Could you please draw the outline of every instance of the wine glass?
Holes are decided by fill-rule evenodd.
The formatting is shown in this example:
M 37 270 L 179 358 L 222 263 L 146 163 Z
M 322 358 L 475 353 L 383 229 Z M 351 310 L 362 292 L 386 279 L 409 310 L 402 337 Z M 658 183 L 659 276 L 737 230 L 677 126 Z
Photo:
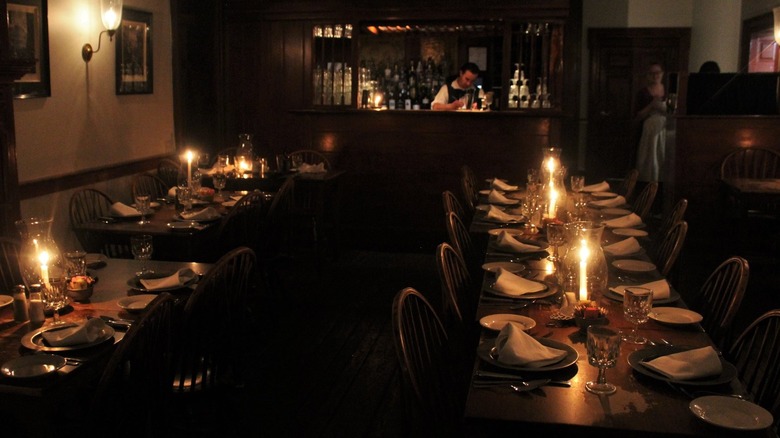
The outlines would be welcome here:
M 584 188 L 585 178 L 583 175 L 572 175 L 570 178 L 571 189 L 576 193 L 578 193 L 582 192 Z
M 539 181 L 539 172 L 540 172 L 538 168 L 528 168 L 527 173 L 527 180 L 529 184 L 536 183 Z
M 588 391 L 600 395 L 608 395 L 617 391 L 615 385 L 606 382 L 606 369 L 611 368 L 615 366 L 620 352 L 621 334 L 609 328 L 602 326 L 592 326 L 588 327 L 586 344 L 589 364 L 593 366 L 598 367 L 599 371 L 597 381 L 588 381 L 585 386 Z
M 565 243 L 566 231 L 564 224 L 560 223 L 549 222 L 546 226 L 547 242 L 553 246 L 553 253 L 547 257 L 548 260 L 553 261 L 558 261 L 559 259 L 558 247 Z
M 141 218 L 138 224 L 143 226 L 151 221 L 146 220 L 146 215 L 149 211 L 150 207 L 150 195 L 146 194 L 140 194 L 135 197 L 135 206 L 137 210 L 141 213 Z
M 221 168 L 218 172 L 213 175 L 213 184 L 217 191 L 215 199 L 223 200 L 221 192 L 225 187 L 226 185 L 226 176 L 224 172 L 223 173 Z
M 485 99 L 483 109 L 486 110 L 490 110 L 493 103 L 494 94 L 493 92 L 489 92 L 485 94 Z
M 66 293 L 67 287 L 67 281 L 63 278 L 52 279 L 48 284 L 41 285 L 42 297 L 46 312 L 51 311 L 53 318 L 53 323 L 58 324 L 62 323 L 59 318 L 59 311 L 68 305 L 68 298 Z
M 135 274 L 141 276 L 148 273 L 153 273 L 153 270 L 147 269 L 146 265 L 146 261 L 152 258 L 151 257 L 153 252 L 153 244 L 151 235 L 137 235 L 131 237 L 131 250 L 135 259 L 141 261 L 141 270 Z
M 638 326 L 648 321 L 648 315 L 652 306 L 652 290 L 641 287 L 626 287 L 624 293 L 624 316 L 627 321 L 634 325 L 630 334 L 623 339 L 627 342 L 635 344 L 642 344 L 646 343 L 646 338 L 637 335 Z

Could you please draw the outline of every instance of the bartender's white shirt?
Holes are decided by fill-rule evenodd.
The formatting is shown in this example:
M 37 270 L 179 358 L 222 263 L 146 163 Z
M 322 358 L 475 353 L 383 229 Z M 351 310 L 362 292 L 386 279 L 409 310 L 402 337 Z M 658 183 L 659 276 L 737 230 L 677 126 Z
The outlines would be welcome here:
M 431 109 L 434 109 L 435 106 L 439 104 L 443 104 L 445 105 L 449 103 L 449 97 L 448 88 L 446 85 L 442 85 L 440 89 L 431 104 Z M 456 78 L 451 84 L 454 89 L 467 90 L 469 88 L 461 88 L 458 83 Z M 468 102 L 468 94 L 466 94 L 460 99 L 463 103 L 463 108 Z

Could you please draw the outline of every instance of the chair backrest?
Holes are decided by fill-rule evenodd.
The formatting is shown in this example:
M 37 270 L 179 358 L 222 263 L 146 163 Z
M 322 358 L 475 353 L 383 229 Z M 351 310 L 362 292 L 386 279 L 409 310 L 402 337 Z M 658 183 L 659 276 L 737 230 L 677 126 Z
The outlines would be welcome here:
M 638 169 L 630 169 L 622 181 L 620 186 L 617 188 L 616 193 L 623 196 L 630 204 L 635 189 L 639 174 Z
M 464 204 L 467 214 L 474 214 L 478 202 L 479 188 L 476 176 L 470 166 L 466 165 L 461 167 L 461 190 L 465 202 Z
M 149 195 L 151 200 L 154 201 L 166 197 L 171 186 L 168 186 L 167 183 L 157 176 L 149 173 L 144 173 L 135 175 L 132 182 L 132 186 L 131 195 L 133 200 L 140 195 Z
M 137 436 L 147 436 L 165 421 L 162 417 L 171 389 L 172 374 L 171 363 L 171 349 L 176 312 L 176 299 L 167 292 L 163 292 L 151 302 L 141 317 L 133 323 L 112 354 L 102 374 L 90 405 L 90 420 L 115 430 L 134 430 Z
M 445 217 L 445 224 L 450 245 L 459 253 L 465 262 L 473 278 L 478 278 L 474 275 L 477 271 L 477 268 L 481 263 L 480 257 L 477 252 L 467 228 L 460 218 L 454 213 L 448 213 Z
M 324 163 L 325 170 L 330 170 L 331 166 L 330 162 L 326 156 L 322 153 L 318 151 L 314 150 L 302 149 L 304 150 L 298 150 L 290 153 L 291 162 L 295 162 L 299 159 L 301 163 L 305 163 L 314 165 Z
M 700 289 L 698 294 L 692 303 L 692 307 L 703 316 L 702 326 L 718 346 L 723 348 L 728 340 L 728 331 L 739 309 L 747 287 L 749 276 L 749 265 L 747 260 L 741 257 L 733 256 L 721 263 L 711 274 Z
M 663 235 L 667 233 L 675 223 L 679 222 L 684 220 L 684 216 L 687 209 L 688 203 L 687 199 L 681 197 L 669 213 L 663 220 L 657 231 L 657 235 Z
M 730 178 L 780 178 L 780 153 L 770 149 L 751 147 L 747 148 L 740 148 L 728 154 L 721 163 L 720 172 L 721 179 Z
M 279 251 L 288 230 L 290 216 L 292 212 L 295 193 L 295 179 L 292 177 L 288 177 L 276 193 L 271 201 L 261 225 L 259 246 L 258 251 L 264 256 L 276 254 Z
M 655 200 L 658 188 L 658 182 L 649 182 L 637 196 L 633 203 L 633 212 L 645 221 L 646 221 Z
M 21 273 L 19 262 L 19 255 L 21 246 L 20 242 L 14 239 L 4 237 L 0 237 L 0 288 L 0 292 L 7 295 L 11 294 L 15 285 L 24 285 L 25 283 Z
M 174 364 L 175 377 L 173 389 L 177 392 L 188 392 L 194 390 L 206 390 L 222 386 L 229 388 L 241 383 L 243 373 L 241 355 L 252 338 L 247 325 L 251 309 L 246 305 L 252 298 L 252 286 L 256 284 L 255 271 L 256 254 L 248 247 L 239 247 L 227 253 L 206 273 L 188 299 L 183 310 L 182 331 L 177 342 Z
M 166 192 L 169 189 L 178 185 L 178 179 L 181 168 L 181 164 L 171 159 L 163 159 L 158 163 L 157 172 L 157 177 L 161 179 L 166 185 Z
M 466 321 L 470 322 L 474 320 L 478 295 L 474 293 L 471 276 L 465 262 L 459 253 L 449 243 L 440 243 L 436 251 L 436 263 L 442 289 L 442 315 L 449 332 L 452 333 L 452 327 L 462 327 Z
M 392 323 L 396 350 L 403 377 L 405 395 L 411 395 L 410 404 L 415 404 L 417 409 L 411 411 L 416 417 L 427 420 L 428 426 L 437 429 L 441 427 L 453 427 L 458 423 L 457 418 L 462 414 L 459 404 L 461 400 L 453 363 L 453 356 L 445 329 L 436 312 L 425 298 L 413 288 L 404 288 L 395 296 L 392 309 Z
M 83 230 L 79 227 L 86 223 L 91 222 L 110 215 L 110 208 L 113 202 L 105 193 L 94 189 L 84 189 L 74 192 L 70 199 L 69 214 L 71 226 L 83 249 L 88 252 L 98 252 L 114 258 L 132 258 L 129 240 L 118 235 L 114 236 L 108 233 L 95 233 Z
M 752 396 L 752 400 L 772 413 L 774 418 L 773 431 L 777 434 L 780 423 L 780 365 L 780 341 L 780 309 L 774 309 L 763 314 L 747 327 L 739 336 L 728 351 L 727 355 L 729 359 L 737 368 L 739 378 L 747 392 Z
M 247 246 L 256 251 L 260 243 L 261 227 L 265 210 L 265 198 L 262 192 L 254 191 L 242 197 L 230 209 L 220 223 L 217 233 L 217 241 L 218 253 L 213 259 L 217 259 L 232 249 L 241 246 Z
M 456 214 L 461 218 L 464 219 L 466 218 L 465 213 L 463 207 L 461 203 L 454 194 L 454 193 L 448 190 L 442 191 L 442 201 L 445 214 L 452 212 Z
M 686 221 L 680 221 L 673 226 L 664 236 L 657 236 L 657 242 L 654 242 L 650 252 L 650 257 L 661 275 L 667 276 L 673 267 L 683 246 L 688 229 L 688 225 Z

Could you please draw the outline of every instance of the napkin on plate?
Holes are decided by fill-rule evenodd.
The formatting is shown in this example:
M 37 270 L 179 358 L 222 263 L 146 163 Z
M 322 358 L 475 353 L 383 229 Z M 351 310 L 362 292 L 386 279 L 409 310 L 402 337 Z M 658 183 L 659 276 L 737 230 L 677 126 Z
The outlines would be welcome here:
M 635 254 L 641 250 L 641 246 L 637 240 L 637 239 L 633 237 L 628 238 L 623 240 L 603 247 L 603 250 L 609 254 L 615 256 L 622 256 L 630 254 Z
M 183 268 L 171 275 L 163 278 L 145 279 L 140 279 L 140 283 L 144 286 L 145 289 L 149 291 L 174 288 L 183 286 L 193 278 L 196 276 L 195 272 L 188 268 Z
M 326 172 L 325 163 L 321 162 L 322 163 L 314 164 L 302 163 L 298 168 L 298 173 L 322 173 Z
M 511 204 L 516 204 L 520 201 L 513 199 L 511 199 L 505 196 L 500 192 L 496 190 L 491 190 L 488 195 L 488 202 L 492 204 L 500 204 L 504 205 Z
M 88 343 L 96 341 L 103 334 L 106 327 L 105 322 L 100 318 L 92 318 L 81 324 L 57 330 L 52 330 L 46 331 L 41 334 L 48 344 L 53 347 L 58 347 L 75 345 Z
M 181 212 L 180 215 L 182 219 L 195 221 L 204 220 L 210 220 L 218 218 L 221 216 L 215 208 L 211 207 L 207 207 L 203 209 L 198 211 L 185 212 Z
M 653 291 L 653 300 L 669 299 L 671 290 L 669 283 L 664 279 L 663 279 L 639 285 L 622 285 L 610 288 L 610 290 L 620 295 L 624 295 L 625 288 L 635 286 L 649 289 Z
M 526 279 L 500 267 L 496 270 L 496 281 L 493 287 L 496 290 L 505 294 L 519 297 L 525 294 L 543 291 L 547 287 L 542 283 Z
M 110 212 L 112 216 L 121 217 L 128 217 L 137 216 L 141 214 L 138 210 L 132 207 L 127 205 L 120 202 L 114 202 L 110 208 Z
M 611 219 L 604 222 L 605 225 L 610 228 L 629 228 L 638 226 L 643 224 L 642 220 L 639 216 L 634 213 L 630 213 L 629 215 L 622 216 L 617 218 Z
M 505 191 L 515 191 L 519 189 L 519 187 L 515 185 L 511 185 L 506 183 L 498 178 L 494 178 L 491 182 L 491 187 L 494 188 Z
M 608 191 L 610 188 L 609 184 L 606 181 L 602 181 L 602 182 L 594 184 L 584 186 L 583 189 L 584 192 L 599 192 Z
M 639 362 L 645 367 L 660 373 L 669 378 L 677 380 L 688 380 L 719 375 L 722 371 L 722 364 L 716 351 L 710 346 L 662 356 L 652 360 Z
M 544 346 L 531 336 L 524 332 L 524 326 L 516 322 L 508 322 L 501 330 L 495 342 L 495 346 L 498 353 L 497 360 L 502 363 L 511 365 L 515 365 L 533 368 L 539 368 L 559 362 L 567 355 L 566 351 Z
M 505 213 L 505 212 L 498 208 L 490 204 L 485 216 L 485 220 L 504 223 L 516 222 L 520 222 L 522 219 L 522 217 Z
M 498 249 L 509 252 L 523 253 L 536 252 L 541 251 L 541 247 L 536 245 L 524 243 L 517 239 L 515 235 L 511 234 L 503 230 L 496 236 L 495 247 Z
M 626 200 L 624 196 L 619 195 L 613 198 L 605 199 L 595 201 L 591 201 L 590 204 L 595 207 L 616 207 L 621 206 L 626 204 Z

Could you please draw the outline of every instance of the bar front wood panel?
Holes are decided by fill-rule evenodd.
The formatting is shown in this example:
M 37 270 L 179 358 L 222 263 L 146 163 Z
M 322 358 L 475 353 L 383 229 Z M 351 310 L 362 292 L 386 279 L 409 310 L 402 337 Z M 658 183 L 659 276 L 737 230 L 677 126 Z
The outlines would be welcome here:
M 561 120 L 554 117 L 520 117 L 498 113 L 468 113 L 347 111 L 335 113 L 306 111 L 298 113 L 308 146 L 328 154 L 336 168 L 346 171 L 343 186 L 342 224 L 345 238 L 358 245 L 400 246 L 432 249 L 445 238 L 444 220 L 441 193 L 449 189 L 460 197 L 460 168 L 466 164 L 471 166 L 479 178 L 501 177 L 523 184 L 528 166 L 539 166 L 542 158 L 541 148 L 561 142 Z

